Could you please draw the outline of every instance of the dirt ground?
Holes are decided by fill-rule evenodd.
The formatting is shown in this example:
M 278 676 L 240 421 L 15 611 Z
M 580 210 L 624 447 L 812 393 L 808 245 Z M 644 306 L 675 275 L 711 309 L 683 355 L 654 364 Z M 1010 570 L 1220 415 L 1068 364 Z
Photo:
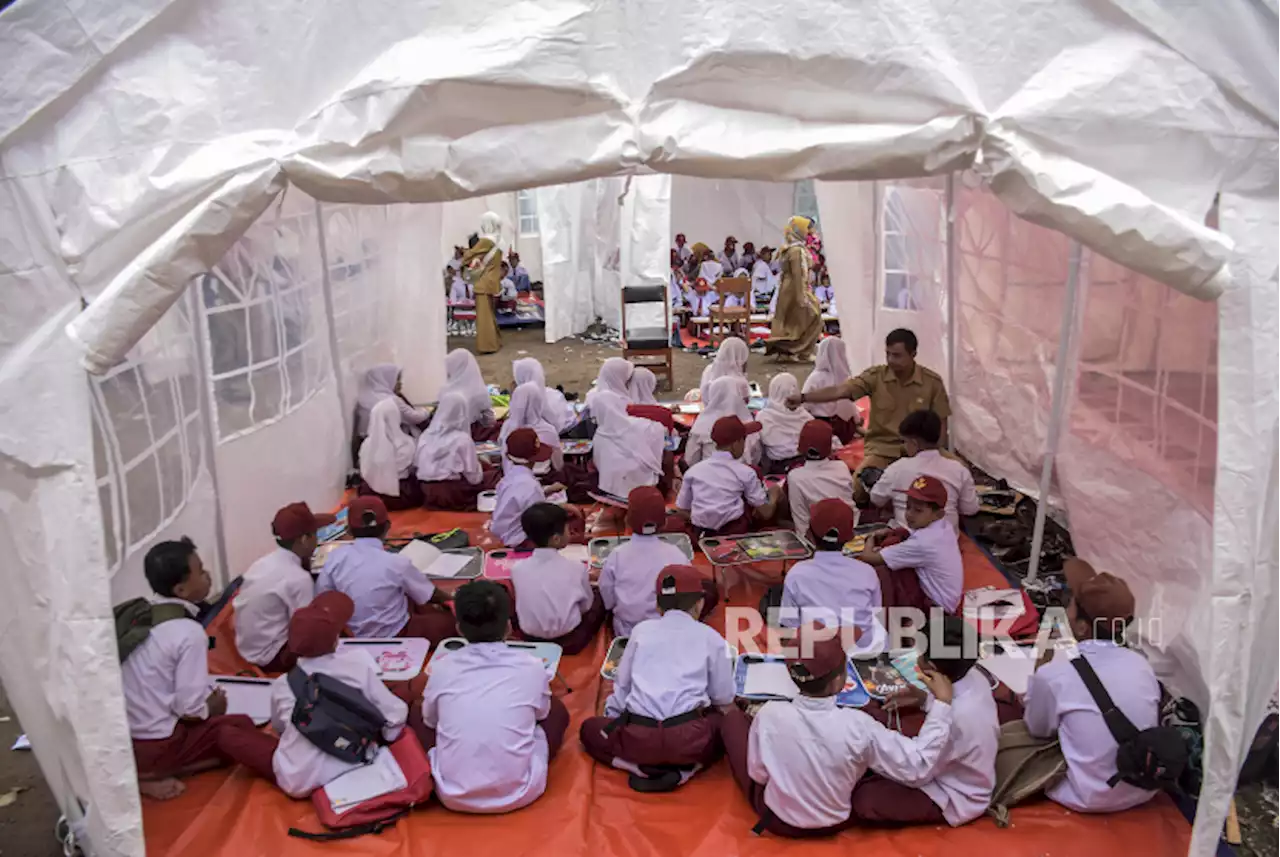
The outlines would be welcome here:
M 60 812 L 44 780 L 33 753 L 29 751 L 13 751 L 9 749 L 23 731 L 15 716 L 2 686 L 0 686 L 0 856 L 5 857 L 59 857 L 64 852 L 54 839 L 54 828 Z

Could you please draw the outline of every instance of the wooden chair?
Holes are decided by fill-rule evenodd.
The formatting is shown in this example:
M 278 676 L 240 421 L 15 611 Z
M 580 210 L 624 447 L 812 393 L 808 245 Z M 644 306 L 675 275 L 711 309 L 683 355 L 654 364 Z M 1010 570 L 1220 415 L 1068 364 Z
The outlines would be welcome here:
M 749 330 L 752 295 L 751 290 L 751 279 L 743 277 L 737 278 L 722 278 L 714 285 L 718 295 L 717 303 L 710 308 L 709 340 L 712 347 L 718 347 L 717 336 L 721 343 L 728 336 L 737 334 L 745 341 L 749 341 Z M 735 296 L 743 301 L 743 305 L 728 307 L 723 305 L 727 295 Z M 727 326 L 728 333 L 724 332 Z
M 670 303 L 665 285 L 649 286 L 622 287 L 622 335 L 623 357 L 637 366 L 642 366 L 651 370 L 664 381 L 666 391 L 674 390 L 674 380 L 671 332 Z M 628 324 L 628 310 L 639 304 L 660 304 L 663 308 L 664 326 L 660 328 L 652 327 L 630 328 Z

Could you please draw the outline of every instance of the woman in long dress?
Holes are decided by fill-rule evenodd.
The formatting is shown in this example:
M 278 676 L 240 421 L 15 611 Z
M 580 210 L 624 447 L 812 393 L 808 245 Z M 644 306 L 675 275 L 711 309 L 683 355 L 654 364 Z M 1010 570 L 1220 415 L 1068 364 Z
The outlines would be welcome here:
M 766 343 L 766 352 L 777 356 L 778 362 L 806 362 L 812 359 L 814 350 L 823 329 L 820 306 L 816 297 L 807 285 L 812 259 L 805 243 L 811 231 L 811 221 L 805 217 L 793 216 L 784 231 L 784 247 L 781 253 L 781 271 L 777 295 L 777 303 L 769 338 Z
M 495 301 L 501 290 L 502 271 L 501 232 L 501 217 L 495 213 L 487 211 L 480 219 L 481 238 L 463 254 L 462 263 L 464 276 L 473 286 L 476 309 L 476 349 L 479 354 L 497 353 L 501 346 L 501 339 L 496 320 Z

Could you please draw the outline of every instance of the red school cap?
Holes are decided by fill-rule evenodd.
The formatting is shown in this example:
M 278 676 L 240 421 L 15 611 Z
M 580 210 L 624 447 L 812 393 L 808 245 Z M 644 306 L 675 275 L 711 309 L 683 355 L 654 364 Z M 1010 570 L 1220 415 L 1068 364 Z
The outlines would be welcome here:
M 630 490 L 628 497 L 627 521 L 633 532 L 647 535 L 655 533 L 662 527 L 666 520 L 666 503 L 662 493 L 654 486 L 641 486 Z
M 668 565 L 661 570 L 656 577 L 656 589 L 658 597 L 686 594 L 695 594 L 700 595 L 704 593 L 703 582 L 705 578 L 699 570 L 691 565 Z
M 907 497 L 935 505 L 939 508 L 945 508 L 948 498 L 948 492 L 942 482 L 931 476 L 923 475 L 917 477 L 905 492 Z
M 830 424 L 823 420 L 814 419 L 805 423 L 799 436 L 798 449 L 800 453 L 811 460 L 824 460 L 830 457 L 833 444 L 833 430 Z
M 852 508 L 844 501 L 834 498 L 828 498 L 811 505 L 810 531 L 814 537 L 825 544 L 842 545 L 851 540 L 854 529 L 854 514 Z
M 274 535 L 279 539 L 288 541 L 307 535 L 312 535 L 319 529 L 335 522 L 335 516 L 328 514 L 314 514 L 305 502 L 296 502 L 287 505 L 277 511 L 273 519 L 272 528 Z
M 354 604 L 351 598 L 337 591 L 328 591 L 319 595 L 309 604 L 296 610 L 289 623 L 287 645 L 290 651 L 300 657 L 316 657 L 333 652 L 342 631 L 353 615 Z
M 506 443 L 506 453 L 508 457 L 515 460 L 533 462 L 541 462 L 550 459 L 553 453 L 552 446 L 542 443 L 534 429 L 525 427 L 514 430 L 508 437 Z
M 348 512 L 349 527 L 353 529 L 361 529 L 388 524 L 389 519 L 388 512 L 384 503 L 379 497 L 371 495 L 362 495 L 355 498 L 349 503 Z
M 752 434 L 759 432 L 763 426 L 758 422 L 743 423 L 737 415 L 730 415 L 719 418 L 714 424 L 710 436 L 713 442 L 719 447 L 728 446 Z

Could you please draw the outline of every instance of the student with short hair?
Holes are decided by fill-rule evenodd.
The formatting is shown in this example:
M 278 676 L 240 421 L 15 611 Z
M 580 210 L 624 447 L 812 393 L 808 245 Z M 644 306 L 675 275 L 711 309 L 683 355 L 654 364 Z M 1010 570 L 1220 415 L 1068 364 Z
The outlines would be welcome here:
M 338 647 L 340 635 L 353 614 L 355 604 L 345 595 L 333 591 L 320 594 L 312 602 L 296 611 L 289 623 L 289 649 L 298 655 L 296 667 L 309 676 L 323 674 L 356 690 L 383 715 L 382 739 L 389 743 L 398 738 L 406 722 L 408 706 L 391 692 L 379 677 L 374 662 L 362 652 Z M 271 703 L 273 729 L 282 737 L 273 757 L 273 768 L 278 786 L 289 796 L 300 799 L 344 774 L 363 765 L 359 763 L 343 761 L 323 751 L 301 733 L 291 721 L 296 701 L 285 674 L 273 681 Z
M 317 545 L 316 530 L 335 522 L 334 515 L 312 513 L 305 502 L 288 504 L 277 512 L 271 525 L 278 547 L 254 562 L 244 574 L 241 585 L 233 601 L 236 648 L 243 658 L 270 673 L 286 672 L 293 666 L 298 656 L 288 648 L 289 623 L 294 612 L 311 602 L 314 596 L 314 583 L 311 573 L 311 563 Z
M 786 486 L 791 516 L 796 533 L 806 533 L 810 525 L 810 510 L 813 504 L 824 499 L 839 499 L 853 505 L 853 477 L 844 461 L 832 458 L 833 430 L 828 422 L 813 418 L 802 427 L 797 447 L 805 463 L 788 471 Z
M 943 484 L 932 476 L 918 476 L 906 491 L 907 502 L 905 513 L 909 534 L 898 531 L 881 531 L 869 535 L 859 559 L 884 571 L 881 582 L 886 607 L 913 607 L 927 613 L 936 606 L 948 613 L 957 613 L 964 591 L 964 568 L 955 532 L 945 517 L 947 490 Z
M 1054 649 L 1047 649 L 1029 682 L 1024 701 L 1024 721 L 1030 735 L 1047 738 L 1057 735 L 1067 764 L 1066 777 L 1045 791 L 1048 798 L 1074 811 L 1092 813 L 1115 812 L 1144 804 L 1156 794 L 1118 780 L 1113 787 L 1108 781 L 1116 775 L 1118 747 L 1094 699 L 1068 658 L 1051 659 Z M 1124 630 L 1132 620 L 1137 605 L 1126 582 L 1108 573 L 1098 573 L 1086 562 L 1072 557 L 1063 566 L 1071 598 L 1067 606 L 1067 619 L 1078 645 L 1078 656 L 1086 660 L 1116 706 L 1139 731 L 1158 726 L 1161 689 L 1151 666 L 1141 654 L 1124 647 Z
M 758 522 L 768 521 L 774 516 L 780 495 L 778 486 L 765 487 L 756 470 L 740 460 L 746 447 L 747 436 L 760 430 L 759 423 L 744 424 L 736 415 L 718 419 L 710 433 L 717 451 L 693 466 L 685 474 L 676 502 L 677 512 L 687 517 L 700 534 L 713 535 L 743 534 L 751 531 L 753 514 Z
M 512 568 L 511 581 L 515 599 L 515 617 L 518 630 L 528 641 L 552 641 L 560 646 L 565 654 L 577 654 L 591 642 L 605 619 L 606 609 L 601 594 L 591 586 L 586 565 L 563 557 L 559 550 L 568 544 L 568 515 L 564 507 L 541 501 L 522 513 L 521 526 L 534 545 L 532 556 L 516 563 Z
M 144 572 L 152 591 L 152 626 L 148 636 L 130 652 L 121 665 L 123 694 L 142 795 L 164 801 L 181 795 L 185 789 L 177 777 L 221 764 L 242 764 L 264 779 L 273 780 L 272 760 L 277 739 L 257 729 L 247 715 L 227 715 L 227 695 L 213 686 L 207 667 L 208 637 L 197 619 L 197 603 L 208 598 L 212 582 L 191 540 L 185 537 L 177 541 L 160 542 L 151 548 L 144 559 Z
M 419 710 L 410 714 L 410 722 L 428 753 L 437 795 L 445 807 L 455 811 L 491 814 L 509 812 L 531 804 L 545 792 L 548 765 L 560 749 L 570 717 L 562 702 L 551 695 L 550 680 L 540 660 L 521 650 L 506 646 L 511 606 L 507 589 L 493 581 L 477 580 L 460 587 L 455 598 L 459 629 L 470 644 L 434 661 Z
M 959 534 L 960 515 L 968 516 L 978 513 L 979 503 L 973 477 L 968 467 L 961 462 L 943 455 L 939 448 L 942 426 L 942 419 L 932 411 L 918 410 L 908 414 L 899 425 L 899 433 L 903 440 L 905 456 L 889 464 L 870 491 L 870 501 L 877 506 L 884 506 L 892 501 L 895 512 L 895 524 L 906 527 L 906 490 L 921 475 L 935 477 L 947 490 L 946 519 Z
M 490 526 L 493 533 L 509 548 L 526 548 L 532 546 L 522 526 L 521 519 L 525 511 L 536 504 L 545 502 L 548 495 L 565 488 L 559 483 L 543 487 L 533 472 L 533 465 L 550 460 L 553 449 L 541 440 L 533 428 L 520 428 L 510 433 L 506 440 L 505 450 L 508 466 L 496 489 L 495 504 Z
M 580 737 L 586 751 L 598 762 L 630 772 L 629 784 L 638 791 L 671 791 L 720 757 L 719 727 L 723 708 L 734 700 L 733 664 L 723 636 L 697 619 L 704 607 L 703 575 L 693 566 L 682 564 L 664 567 L 655 580 L 659 618 L 642 621 L 633 628 L 602 717 L 588 718 L 581 726 Z
M 441 396 L 431 423 L 419 438 L 415 455 L 416 478 L 420 481 L 424 506 L 429 509 L 453 511 L 475 511 L 479 493 L 495 486 L 502 475 L 500 468 L 484 466 L 479 459 L 472 434 L 468 403 L 460 394 L 451 393 Z
M 950 737 L 932 769 L 917 768 L 907 772 L 876 768 L 860 782 L 853 796 L 853 814 L 860 824 L 891 825 L 945 823 L 955 828 L 982 816 L 988 808 L 996 781 L 996 758 L 1001 730 L 991 686 L 983 671 L 974 668 L 976 651 L 966 654 L 964 647 L 966 637 L 965 620 L 947 615 L 941 619 L 942 654 L 932 649 L 918 660 L 921 671 L 933 671 L 946 677 L 952 684 Z M 928 624 L 920 629 L 922 638 L 933 642 L 932 630 Z M 923 691 L 918 693 L 926 707 L 933 702 Z
M 449 595 L 439 589 L 404 556 L 386 551 L 383 542 L 389 528 L 389 517 L 384 504 L 376 497 L 355 497 L 348 506 L 348 527 L 355 541 L 331 552 L 316 582 L 316 594 L 337 590 L 352 599 L 355 609 L 348 626 L 354 637 L 374 638 L 417 637 L 428 639 L 432 646 L 456 634 L 455 620 L 448 609 Z
M 952 726 L 950 681 L 936 673 L 922 672 L 922 680 L 932 688 L 934 699 L 919 734 L 913 739 L 885 728 L 861 710 L 837 708 L 836 697 L 846 682 L 847 658 L 838 635 L 828 638 L 809 629 L 805 635 L 813 641 L 811 647 L 800 646 L 788 666 L 801 694 L 792 701 L 766 702 L 752 720 L 738 708 L 728 710 L 721 730 L 732 775 L 761 820 L 757 828 L 783 837 L 802 838 L 830 835 L 854 825 L 853 805 L 862 776 L 869 767 L 903 777 L 933 769 L 946 747 Z

